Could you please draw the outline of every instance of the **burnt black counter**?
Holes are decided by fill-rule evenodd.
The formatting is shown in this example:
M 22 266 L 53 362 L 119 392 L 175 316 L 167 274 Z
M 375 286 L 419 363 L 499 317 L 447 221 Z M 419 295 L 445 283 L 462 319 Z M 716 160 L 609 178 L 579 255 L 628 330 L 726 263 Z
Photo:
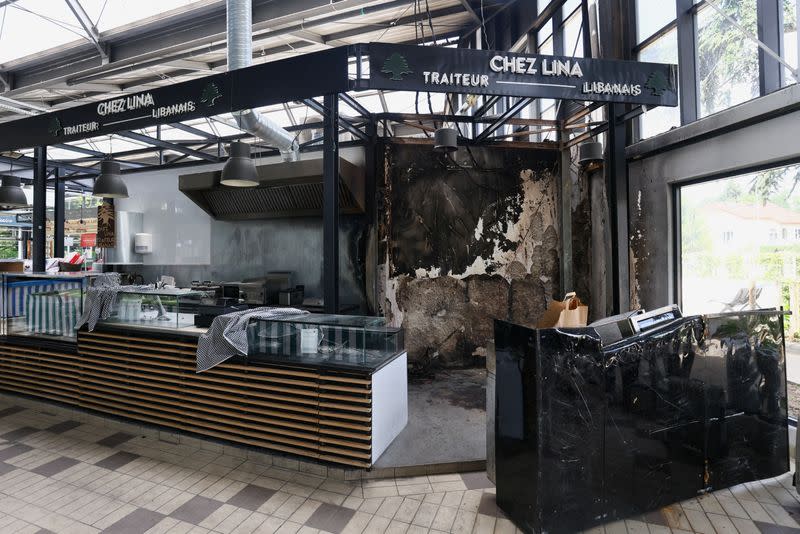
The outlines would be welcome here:
M 684 318 L 605 347 L 594 328 L 534 330 L 502 321 L 495 322 L 497 364 L 496 411 L 497 504 L 523 529 L 529 532 L 575 532 L 600 523 L 640 514 L 712 490 L 779 475 L 789 470 L 786 383 L 782 312 L 746 312 Z

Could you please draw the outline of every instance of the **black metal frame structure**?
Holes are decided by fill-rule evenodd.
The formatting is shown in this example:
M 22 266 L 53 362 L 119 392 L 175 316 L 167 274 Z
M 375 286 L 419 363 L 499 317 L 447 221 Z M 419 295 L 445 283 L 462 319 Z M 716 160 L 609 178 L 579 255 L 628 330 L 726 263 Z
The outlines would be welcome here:
M 536 136 L 533 127 L 543 127 L 560 133 L 556 141 L 526 142 L 525 146 L 544 146 L 566 150 L 580 142 L 613 129 L 607 147 L 609 184 L 616 193 L 608 201 L 619 227 L 615 240 L 615 309 L 624 308 L 627 301 L 627 172 L 624 155 L 626 141 L 630 139 L 631 121 L 642 112 L 641 108 L 631 110 L 617 105 L 608 105 L 608 121 L 583 124 L 583 119 L 604 105 L 595 103 L 573 111 L 564 105 L 555 121 L 522 117 L 522 111 L 537 100 L 527 98 L 513 99 L 500 96 L 483 96 L 479 106 L 471 113 L 457 108 L 441 113 L 396 113 L 387 109 L 382 113 L 371 113 L 345 91 L 322 95 L 323 101 L 308 97 L 301 102 L 324 118 L 322 123 L 294 124 L 286 129 L 292 131 L 323 127 L 325 134 L 322 140 L 313 140 L 301 145 L 301 150 L 323 150 L 326 162 L 339 150 L 338 131 L 351 133 L 358 145 L 373 145 L 379 132 L 392 132 L 391 123 L 407 125 L 429 133 L 442 123 L 453 122 L 467 126 L 471 136 L 461 140 L 465 145 Z M 483 20 L 473 19 L 473 26 L 436 37 L 440 39 L 458 38 L 460 47 L 483 48 L 490 40 L 495 49 L 524 51 L 526 44 L 532 54 L 531 37 L 552 21 L 555 55 L 565 51 L 562 10 L 568 0 L 553 0 L 540 7 L 542 0 L 524 3 L 518 0 L 504 3 Z M 155 137 L 131 131 L 114 134 L 146 144 L 141 148 L 113 154 L 128 174 L 160 168 L 177 168 L 204 162 L 225 162 L 223 144 L 250 136 L 244 133 L 220 137 L 179 122 L 172 122 L 171 126 L 199 139 L 163 140 L 158 126 Z M 30 72 L 20 69 L 4 79 L 11 82 L 7 94 L 12 96 L 30 84 L 42 82 L 45 76 L 63 76 L 70 84 L 90 84 L 115 69 L 125 69 L 128 62 L 137 62 L 151 45 L 143 41 L 121 41 L 104 43 L 114 61 L 98 66 L 81 59 L 67 65 L 52 65 L 52 72 Z M 59 143 L 52 146 L 73 151 L 84 157 L 68 162 L 46 160 L 44 147 L 36 150 L 36 157 L 15 161 L 37 168 L 35 183 L 46 183 L 47 168 L 52 169 L 57 191 L 63 191 L 67 183 L 80 189 L 98 172 L 91 166 L 108 156 L 100 151 Z M 325 193 L 325 299 L 327 312 L 337 310 L 338 274 L 336 231 L 338 216 L 335 195 Z M 202 29 L 191 29 L 189 22 L 196 13 L 181 23 L 180 30 L 159 28 L 158 39 L 170 39 L 176 44 L 193 39 L 192 43 L 219 37 L 224 31 L 224 16 L 213 10 L 208 13 Z M 287 17 L 300 6 L 276 6 L 274 2 L 254 0 L 254 31 L 274 18 L 276 7 Z M 592 57 L 587 1 L 582 0 L 578 7 L 582 15 L 583 52 L 585 57 Z M 627 0 L 601 0 L 600 9 L 615 16 L 612 25 L 630 24 L 632 19 L 614 9 Z M 147 154 L 158 154 L 158 165 L 152 166 L 128 159 Z M 326 165 L 326 192 L 335 186 L 335 170 Z M 338 101 L 357 112 L 357 116 L 347 117 L 338 113 Z M 326 10 L 327 0 L 301 0 L 302 4 Z M 56 235 L 63 234 L 63 209 L 56 211 Z M 383 5 L 363 8 L 369 11 L 402 4 L 405 0 L 396 0 Z M 353 12 L 344 12 L 323 18 L 328 22 L 347 18 Z M 157 61 L 183 61 L 192 55 L 188 52 Z M 274 150 L 256 143 L 262 157 L 278 153 Z M 43 213 L 44 193 L 35 195 L 36 208 Z M 505 25 L 512 18 L 521 31 L 509 33 Z M 34 252 L 35 268 L 44 268 L 44 253 L 39 259 Z M 424 23 L 425 17 L 414 16 L 403 22 Z M 571 235 L 562 235 L 563 247 L 571 247 Z M 294 33 L 283 29 L 263 34 L 289 35 Z M 44 251 L 44 226 L 37 241 Z M 462 0 L 462 9 L 471 10 L 470 0 Z M 80 53 L 94 57 L 97 49 Z M 632 50 L 616 43 L 610 48 Z M 335 42 L 335 36 L 326 36 L 326 42 Z M 180 154 L 170 158 L 165 150 Z M 603 53 L 606 58 L 625 59 Z M 350 0 L 348 4 L 357 4 L 363 0 Z M 618 38 L 607 33 L 609 41 Z M 8 159 L 0 153 L 0 162 Z M 347 35 L 357 35 L 355 29 Z M 209 65 L 213 69 L 222 65 Z

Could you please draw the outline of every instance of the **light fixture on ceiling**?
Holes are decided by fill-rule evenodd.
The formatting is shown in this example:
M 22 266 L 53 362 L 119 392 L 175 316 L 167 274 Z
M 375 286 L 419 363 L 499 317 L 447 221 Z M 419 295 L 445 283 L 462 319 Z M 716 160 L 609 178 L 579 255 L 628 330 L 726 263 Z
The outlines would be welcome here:
M 127 198 L 129 197 L 126 185 L 122 179 L 120 165 L 119 163 L 111 160 L 105 160 L 101 162 L 101 173 L 95 181 L 93 191 L 93 196 L 107 198 Z
M 259 185 L 258 173 L 255 163 L 251 158 L 250 151 L 250 146 L 246 143 L 234 141 L 230 143 L 229 157 L 222 170 L 220 182 L 223 185 L 233 187 L 254 187 Z
M 435 130 L 434 141 L 435 139 L 434 150 L 438 152 L 449 153 L 455 152 L 458 147 L 458 133 L 454 128 L 442 127 Z
M 578 144 L 578 164 L 587 167 L 590 171 L 600 166 L 604 160 L 603 151 L 603 146 L 601 142 L 593 141 Z
M 3 176 L 1 180 L 0 191 L 0 208 L 7 209 L 23 208 L 28 206 L 27 199 L 24 192 L 21 187 L 21 182 L 20 178 L 12 176 Z

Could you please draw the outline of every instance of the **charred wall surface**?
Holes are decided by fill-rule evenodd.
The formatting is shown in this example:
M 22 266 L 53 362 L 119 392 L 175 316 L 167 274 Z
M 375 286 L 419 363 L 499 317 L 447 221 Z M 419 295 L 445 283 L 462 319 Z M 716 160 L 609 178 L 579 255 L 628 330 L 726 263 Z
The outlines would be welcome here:
M 403 326 L 410 360 L 422 364 L 434 361 L 442 365 L 471 365 L 485 355 L 487 341 L 492 338 L 493 319 L 499 318 L 530 326 L 542 314 L 552 296 L 559 292 L 558 173 L 558 151 L 495 145 L 488 147 L 461 148 L 450 157 L 432 152 L 431 145 L 386 143 L 379 150 L 384 172 L 379 204 L 377 305 L 393 324 Z

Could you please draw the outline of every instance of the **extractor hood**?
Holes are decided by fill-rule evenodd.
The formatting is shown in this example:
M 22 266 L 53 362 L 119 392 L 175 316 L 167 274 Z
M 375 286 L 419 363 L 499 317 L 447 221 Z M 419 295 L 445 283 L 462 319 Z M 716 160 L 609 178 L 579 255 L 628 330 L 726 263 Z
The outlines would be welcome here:
M 179 190 L 215 219 L 232 221 L 321 215 L 323 206 L 323 159 L 311 159 L 292 162 L 284 162 L 257 167 L 260 185 L 252 188 L 230 187 L 220 185 L 220 171 L 206 172 L 179 176 Z M 339 172 L 340 176 L 339 199 L 340 212 L 344 214 L 364 213 L 365 199 L 363 169 L 339 157 Z

